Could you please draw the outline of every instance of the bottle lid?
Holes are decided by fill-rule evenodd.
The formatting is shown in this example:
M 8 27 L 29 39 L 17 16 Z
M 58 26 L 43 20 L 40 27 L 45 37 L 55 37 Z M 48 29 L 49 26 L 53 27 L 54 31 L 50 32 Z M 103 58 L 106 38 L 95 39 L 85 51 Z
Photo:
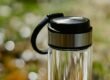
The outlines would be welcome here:
M 88 47 L 92 44 L 92 33 L 91 35 L 92 27 L 90 25 L 90 20 L 88 18 L 82 17 L 71 17 L 65 16 L 67 17 L 63 17 L 55 18 L 51 20 L 50 21 L 50 25 L 48 26 L 49 34 L 49 46 L 56 49 L 66 50 L 70 49 L 71 50 L 75 50 L 84 49 Z

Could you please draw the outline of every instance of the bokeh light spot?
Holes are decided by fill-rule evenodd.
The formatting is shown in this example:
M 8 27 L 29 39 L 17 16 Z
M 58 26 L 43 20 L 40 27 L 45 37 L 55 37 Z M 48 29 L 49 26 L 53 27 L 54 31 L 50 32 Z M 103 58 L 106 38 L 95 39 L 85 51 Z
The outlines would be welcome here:
M 9 6 L 5 5 L 1 5 L 3 6 L 0 6 L 0 16 L 7 17 L 11 15 L 12 10 Z
M 26 61 L 32 60 L 33 56 L 34 56 L 31 50 L 26 50 L 22 53 L 21 57 Z
M 30 72 L 28 75 L 29 80 L 38 80 L 38 74 L 34 72 Z
M 15 43 L 12 41 L 7 41 L 5 45 L 5 49 L 9 51 L 13 51 L 15 47 Z
M 20 34 L 23 38 L 27 38 L 30 37 L 31 33 L 31 29 L 29 27 L 25 26 L 23 26 L 20 30 Z

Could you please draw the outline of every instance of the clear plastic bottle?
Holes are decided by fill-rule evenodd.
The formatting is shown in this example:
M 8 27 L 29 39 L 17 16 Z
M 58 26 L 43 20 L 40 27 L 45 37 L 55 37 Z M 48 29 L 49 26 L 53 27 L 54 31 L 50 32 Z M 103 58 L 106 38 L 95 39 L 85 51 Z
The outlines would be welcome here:
M 48 74 L 49 72 L 48 77 L 49 79 L 47 80 L 92 80 L 92 58 L 91 60 L 92 51 L 91 47 L 88 48 L 83 50 L 75 51 L 68 51 L 58 50 L 51 48 L 49 48 L 48 57 L 49 61 L 48 62 L 48 67 L 49 65 L 48 70 L 49 70 Z

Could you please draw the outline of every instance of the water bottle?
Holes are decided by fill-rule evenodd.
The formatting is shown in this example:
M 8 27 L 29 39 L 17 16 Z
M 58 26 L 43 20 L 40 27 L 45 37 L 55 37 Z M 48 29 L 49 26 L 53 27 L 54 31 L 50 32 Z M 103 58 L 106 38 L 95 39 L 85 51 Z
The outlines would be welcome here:
M 64 16 L 63 13 L 54 13 L 56 14 L 51 14 L 46 16 L 37 26 L 33 32 L 31 39 L 32 46 L 34 50 L 41 54 L 48 54 L 48 80 L 92 80 L 92 61 L 91 57 L 92 53 L 92 46 L 91 48 L 92 42 L 92 28 L 90 24 L 90 20 L 88 18 L 82 17 Z M 43 51 L 37 47 L 36 43 L 36 39 L 40 31 L 48 22 L 48 45 L 49 47 L 47 51 Z

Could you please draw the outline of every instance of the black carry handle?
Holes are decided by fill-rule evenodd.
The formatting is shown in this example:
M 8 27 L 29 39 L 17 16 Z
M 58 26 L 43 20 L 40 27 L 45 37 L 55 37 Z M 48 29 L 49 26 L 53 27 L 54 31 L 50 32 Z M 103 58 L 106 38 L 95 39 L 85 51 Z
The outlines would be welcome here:
M 36 39 L 40 31 L 43 27 L 44 26 L 48 23 L 49 23 L 51 19 L 59 17 L 63 17 L 64 16 L 63 13 L 54 13 L 56 14 L 51 14 L 46 16 L 36 27 L 32 34 L 31 39 L 31 43 L 34 50 L 41 54 L 47 54 L 47 51 L 44 52 L 39 49 L 38 48 L 36 45 Z

